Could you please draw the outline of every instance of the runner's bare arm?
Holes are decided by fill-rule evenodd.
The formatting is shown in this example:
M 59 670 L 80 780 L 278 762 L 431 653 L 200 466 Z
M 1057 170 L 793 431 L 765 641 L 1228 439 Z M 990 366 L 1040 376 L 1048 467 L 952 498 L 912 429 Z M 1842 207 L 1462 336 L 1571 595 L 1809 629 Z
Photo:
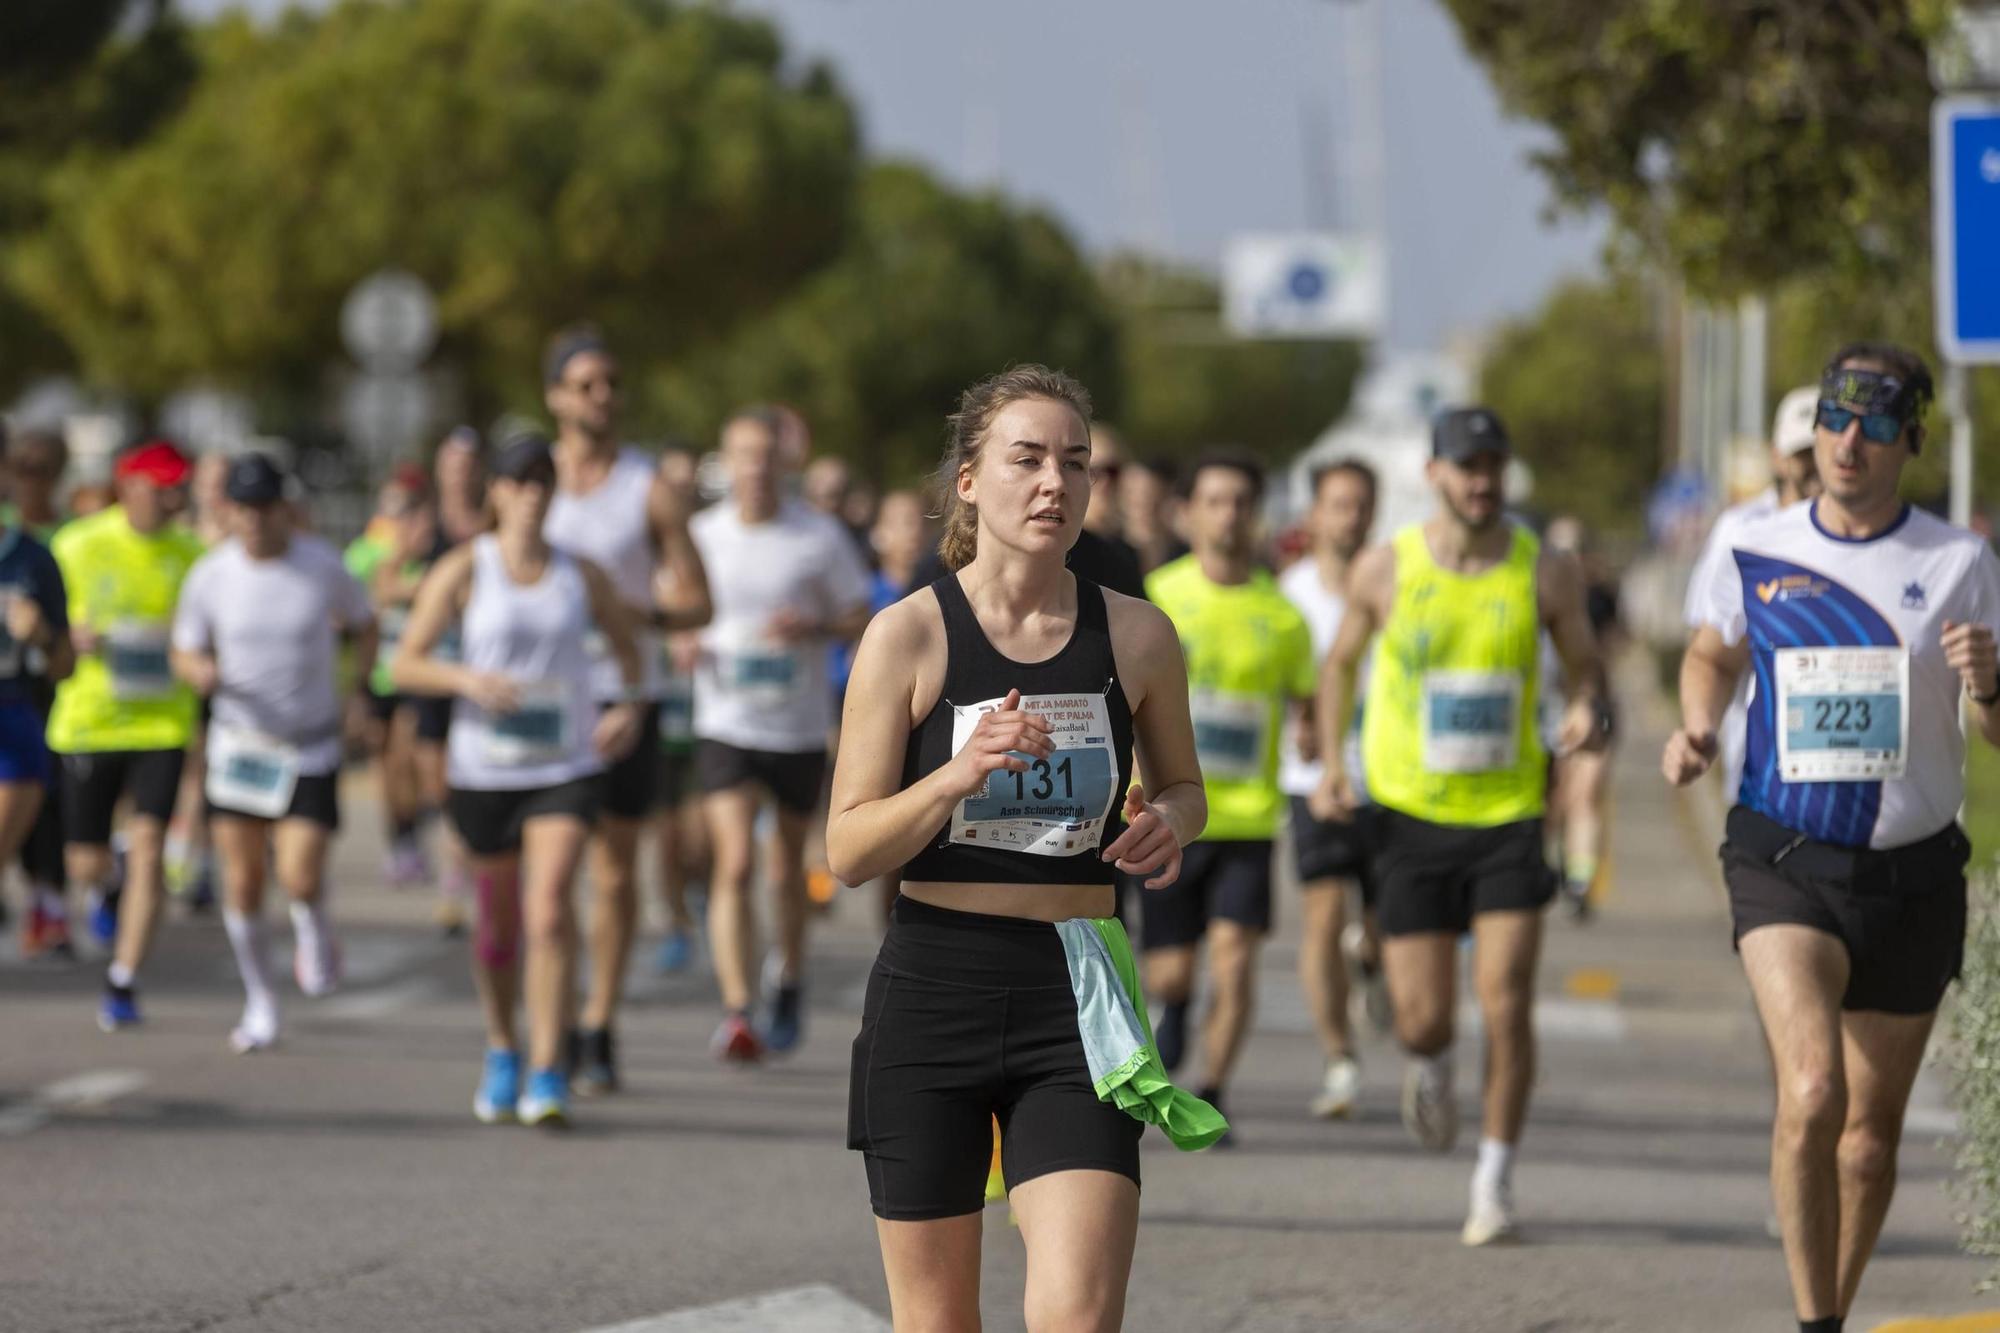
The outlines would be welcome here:
M 668 632 L 696 629 L 708 624 L 713 616 L 712 597 L 701 556 L 688 530 L 686 514 L 666 480 L 655 475 L 648 497 L 649 519 L 661 563 L 655 581 L 656 612 L 653 623 Z
M 1663 774 L 1675 785 L 1686 785 L 1707 770 L 1718 752 L 1717 732 L 1728 703 L 1750 658 L 1747 638 L 1732 646 L 1725 643 L 1720 631 L 1706 624 L 1694 633 L 1681 665 L 1679 693 L 1683 725 L 1669 738 L 1662 759 Z
M 169 664 L 174 675 L 201 696 L 208 696 L 214 692 L 219 674 L 216 657 L 212 650 L 188 650 L 174 647 L 169 650 Z
M 984 783 L 985 772 L 1002 766 L 1025 772 L 1026 764 L 992 764 L 972 781 L 969 768 L 955 762 L 938 768 L 908 788 L 903 788 L 903 760 L 912 728 L 912 712 L 919 671 L 926 659 L 940 657 L 944 626 L 934 596 L 920 596 L 892 606 L 871 622 L 859 643 L 846 695 L 832 785 L 826 840 L 828 867 L 841 882 L 855 886 L 897 869 L 914 857 L 949 819 L 957 803 Z
M 1370 641 L 1388 615 L 1395 587 L 1395 556 L 1393 546 L 1379 545 L 1360 552 L 1349 571 L 1344 614 L 1320 673 L 1320 681 L 1314 709 L 1320 758 L 1324 766 L 1320 789 L 1311 797 L 1315 814 L 1322 818 L 1340 818 L 1351 812 L 1355 799 L 1350 777 L 1345 772 L 1345 739 L 1351 727 L 1359 668 Z
M 2000 653 L 1996 653 L 1996 636 L 1992 627 L 1974 622 L 1962 623 L 1946 620 L 1941 638 L 1949 666 L 1960 673 L 1975 729 L 1992 745 L 2000 746 L 2000 697 L 1993 697 L 2000 693 Z
M 595 563 L 576 557 L 576 564 L 585 584 L 592 621 L 602 633 L 615 661 L 628 696 L 635 695 L 642 685 L 644 671 L 636 635 L 636 614 L 618 594 L 603 571 Z
M 1581 565 L 1573 554 L 1543 549 L 1536 568 L 1537 606 L 1563 668 L 1566 707 L 1556 742 L 1557 753 L 1564 754 L 1580 749 L 1600 748 L 1606 739 L 1604 704 L 1608 697 L 1602 657 L 1588 618 L 1585 601 L 1585 583 Z
M 430 655 L 452 622 L 461 615 L 470 590 L 472 570 L 472 546 L 464 545 L 448 551 L 431 568 L 420 587 L 396 653 L 390 664 L 391 679 L 398 691 L 435 696 L 449 696 L 463 693 L 468 672 L 461 665 L 434 660 Z
M 1197 838 L 1205 827 L 1208 813 L 1189 710 L 1187 669 L 1176 629 L 1165 613 L 1149 602 L 1106 591 L 1107 614 L 1120 677 L 1132 709 L 1135 746 L 1135 772 L 1144 776 L 1125 796 L 1126 829 L 1102 854 L 1126 874 L 1148 876 L 1146 888 L 1162 887 L 1178 879 L 1183 847 Z

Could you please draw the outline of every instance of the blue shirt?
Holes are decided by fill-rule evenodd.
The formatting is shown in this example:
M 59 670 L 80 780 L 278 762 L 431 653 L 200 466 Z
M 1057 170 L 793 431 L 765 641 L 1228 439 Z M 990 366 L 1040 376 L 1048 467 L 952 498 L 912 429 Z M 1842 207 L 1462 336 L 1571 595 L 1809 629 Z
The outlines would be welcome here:
M 68 634 L 67 597 L 60 569 L 48 548 L 16 527 L 0 531 L 0 592 L 34 599 L 52 633 L 60 635 Z M 0 703 L 29 703 L 46 712 L 50 696 L 44 656 L 17 643 L 6 630 L 4 617 L 0 617 Z

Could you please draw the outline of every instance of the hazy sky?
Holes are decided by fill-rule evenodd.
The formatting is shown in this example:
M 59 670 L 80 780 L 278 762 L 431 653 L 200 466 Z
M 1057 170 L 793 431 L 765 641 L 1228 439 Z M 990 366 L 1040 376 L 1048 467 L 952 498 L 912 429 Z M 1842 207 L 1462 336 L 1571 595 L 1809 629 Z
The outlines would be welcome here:
M 737 7 L 776 18 L 797 57 L 828 59 L 860 107 L 868 143 L 876 153 L 915 157 L 960 183 L 992 185 L 1050 208 L 1094 251 L 1135 246 L 1215 266 L 1225 237 L 1242 230 L 1284 230 L 1346 221 L 1355 207 L 1348 117 L 1353 23 L 1342 0 L 1045 0 L 740 0 Z M 1391 345 L 1423 348 L 1531 307 L 1555 278 L 1595 267 L 1603 228 L 1591 220 L 1542 221 L 1549 190 L 1525 158 L 1537 139 L 1533 129 L 1504 120 L 1483 73 L 1465 54 L 1439 0 L 1370 0 L 1378 15 L 1390 243 Z M 177 0 L 184 13 L 201 14 L 238 4 L 267 13 L 285 0 Z

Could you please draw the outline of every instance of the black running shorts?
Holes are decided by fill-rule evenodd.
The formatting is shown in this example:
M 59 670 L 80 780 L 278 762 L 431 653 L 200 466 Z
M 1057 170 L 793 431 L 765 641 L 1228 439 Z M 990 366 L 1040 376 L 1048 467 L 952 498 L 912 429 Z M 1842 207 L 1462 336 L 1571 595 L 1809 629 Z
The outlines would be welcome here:
M 701 793 L 712 794 L 752 783 L 767 789 L 780 808 L 792 813 L 810 813 L 817 806 L 825 778 L 827 759 L 825 751 L 794 753 L 745 749 L 705 738 L 698 743 L 695 760 L 696 779 Z
M 1295 796 L 1290 799 L 1290 833 L 1298 877 L 1303 888 L 1330 880 L 1351 879 L 1359 883 L 1365 907 L 1373 908 L 1377 897 L 1372 867 L 1374 830 L 1378 807 L 1362 806 L 1347 822 L 1317 820 L 1312 814 L 1307 798 Z
M 1777 924 L 1802 925 L 1840 939 L 1849 955 L 1850 973 L 1842 1009 L 1915 1015 L 1933 1012 L 1961 968 L 1967 923 L 1967 884 L 1964 871 L 1972 848 L 1956 822 L 1915 844 L 1887 850 L 1852 849 L 1812 841 L 1741 805 L 1730 812 L 1721 857 L 1731 905 L 1735 942 L 1760 927 Z
M 595 820 L 599 788 L 597 776 L 576 779 L 553 787 L 513 790 L 480 790 L 452 788 L 447 793 L 446 814 L 469 852 L 475 856 L 498 856 L 520 851 L 525 822 L 538 817 L 560 815 L 573 816 L 588 824 Z
M 80 752 L 60 755 L 64 834 L 69 845 L 103 847 L 110 842 L 116 808 L 121 798 L 129 795 L 134 813 L 165 823 L 172 818 L 186 755 L 182 749 L 165 750 Z
M 898 897 L 884 942 L 867 984 L 860 1031 L 852 1050 L 847 1145 L 863 1153 L 874 1214 L 888 1220 L 928 1220 L 977 1213 L 983 1204 L 993 1145 L 993 1122 L 998 1118 L 1005 1187 L 1064 1170 L 1095 1170 L 1122 1174 L 1138 1184 L 1140 1122 L 1096 1097 L 1085 1058 L 1064 947 L 1052 924 L 950 911 Z
M 1552 899 L 1557 877 L 1546 861 L 1540 817 L 1486 828 L 1434 824 L 1386 807 L 1378 807 L 1373 872 L 1377 881 L 1377 916 L 1383 934 L 1464 933 L 1477 915 L 1498 911 L 1540 910 Z
M 337 773 L 319 775 L 301 775 L 298 779 L 290 804 L 282 819 L 305 819 L 319 824 L 330 831 L 337 831 L 340 826 Z M 257 819 L 264 817 L 220 805 L 204 796 L 204 806 L 208 814 Z
M 1180 875 L 1173 884 L 1157 889 L 1139 890 L 1142 949 L 1193 947 L 1201 940 L 1211 919 L 1227 920 L 1259 932 L 1269 932 L 1273 919 L 1273 842 L 1265 840 L 1244 841 L 1197 841 L 1184 848 Z

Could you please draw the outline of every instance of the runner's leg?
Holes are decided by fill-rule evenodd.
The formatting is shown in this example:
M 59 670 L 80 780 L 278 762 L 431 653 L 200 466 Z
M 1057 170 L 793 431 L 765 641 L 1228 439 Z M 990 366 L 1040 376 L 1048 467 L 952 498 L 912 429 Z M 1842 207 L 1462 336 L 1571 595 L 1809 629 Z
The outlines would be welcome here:
M 1304 997 L 1328 1062 L 1352 1057 L 1353 1045 L 1349 1018 L 1348 977 L 1340 946 L 1345 924 L 1348 880 L 1333 878 L 1302 884 L 1299 896 L 1302 931 L 1299 952 L 1299 974 Z
M 1897 1156 L 1909 1097 L 1921 1064 L 1936 1013 L 1909 1015 L 1877 1012 L 1847 1012 L 1841 1016 L 1843 1064 L 1848 1095 L 1847 1113 L 1837 1152 L 1840 1199 L 1838 1312 L 1850 1312 L 1865 1268 L 1889 1209 L 1897 1179 Z
M 561 1068 L 568 1016 L 574 988 L 577 930 L 571 890 L 588 841 L 589 825 L 582 819 L 570 814 L 549 814 L 530 817 L 523 827 L 521 864 L 523 933 L 525 945 L 530 1069 L 537 1072 Z
M 1536 1054 L 1533 1026 L 1534 985 L 1542 931 L 1542 912 L 1538 909 L 1522 911 L 1492 911 L 1479 914 L 1474 921 L 1474 985 L 1487 1037 L 1483 1097 L 1483 1137 L 1508 1145 L 1518 1144 L 1534 1079 Z
M 982 1214 L 977 1211 L 961 1216 L 921 1221 L 875 1219 L 892 1309 L 898 1327 L 928 1333 L 979 1333 L 981 1325 L 979 1302 Z
M 1121 1328 L 1139 1218 L 1139 1188 L 1133 1180 L 1113 1170 L 1066 1170 L 1039 1176 L 1012 1189 L 1008 1198 L 1018 1219 L 1026 1252 L 1025 1325 L 1033 1333 L 1059 1329 L 1067 1333 L 1112 1333 Z
M 754 829 L 758 800 L 754 787 L 745 784 L 706 795 L 703 800 L 713 859 L 708 920 L 711 953 L 723 1006 L 734 1014 L 746 1013 L 750 1007 L 755 928 L 750 892 L 754 868 Z
M 1841 1210 L 1837 1164 L 1839 1145 L 1848 1116 L 1840 1005 L 1850 971 L 1846 947 L 1833 935 L 1800 925 L 1774 923 L 1744 933 L 1738 945 L 1773 1061 L 1777 1098 L 1772 1147 L 1772 1188 L 1798 1315 L 1804 1321 L 1838 1313 Z
M 1204 1087 L 1219 1090 L 1225 1086 L 1244 1042 L 1254 1011 L 1257 960 L 1264 933 L 1234 921 L 1216 917 L 1208 924 L 1206 939 L 1211 992 L 1203 1033 Z

